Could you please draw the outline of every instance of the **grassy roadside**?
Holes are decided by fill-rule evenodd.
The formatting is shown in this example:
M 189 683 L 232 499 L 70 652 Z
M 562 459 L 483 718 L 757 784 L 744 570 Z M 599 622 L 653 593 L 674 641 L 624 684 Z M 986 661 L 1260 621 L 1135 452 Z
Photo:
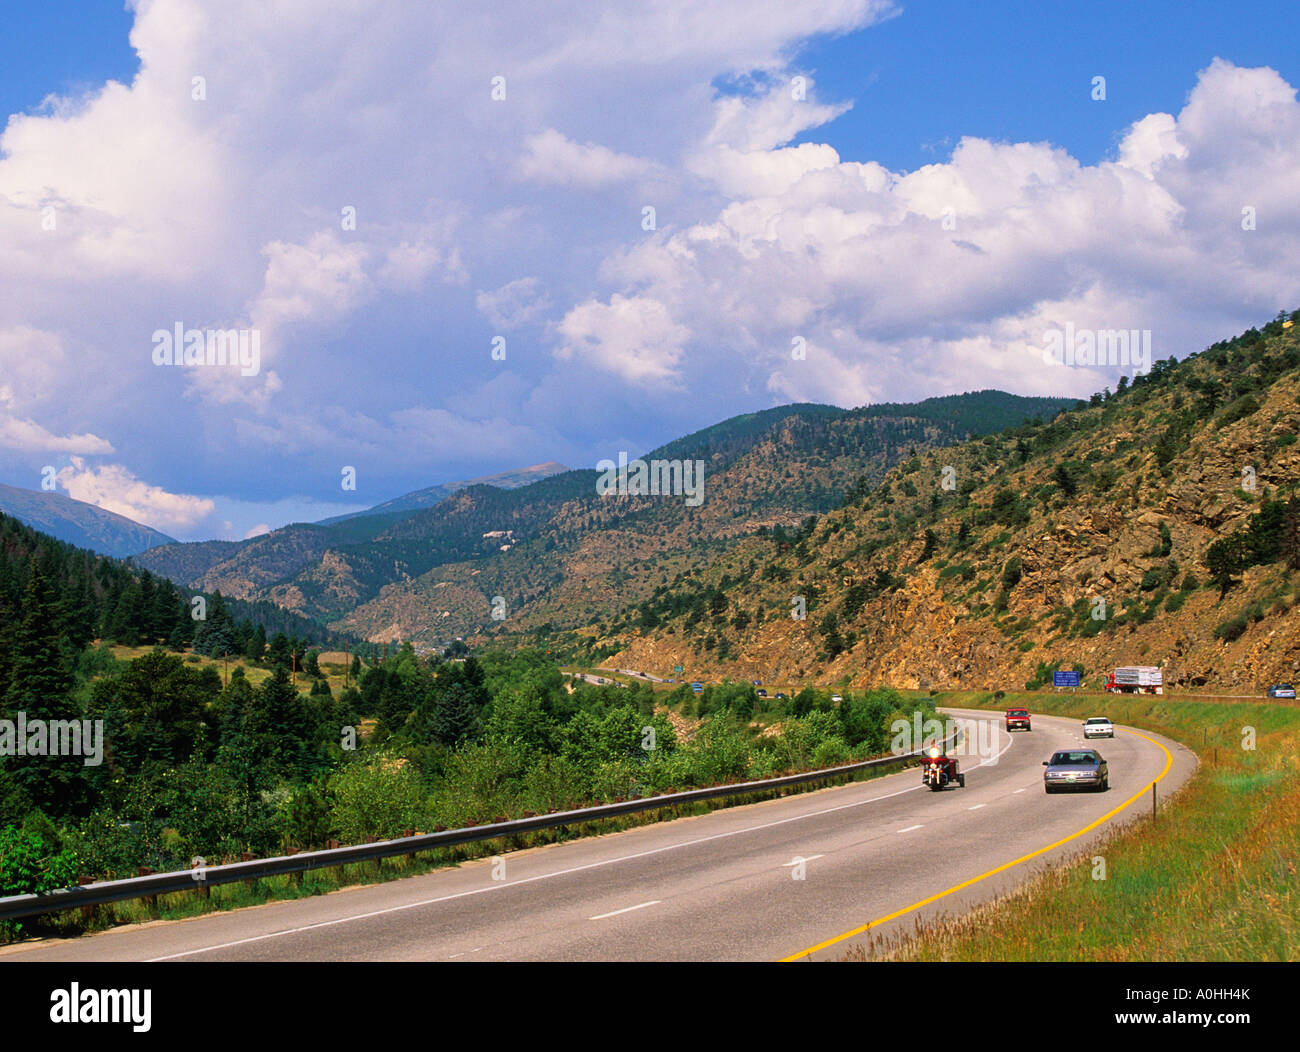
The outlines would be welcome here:
M 990 692 L 949 692 L 934 698 L 942 706 L 999 709 L 1020 704 L 1035 713 L 1080 718 L 1102 714 L 1119 723 L 1160 732 L 1194 749 L 1203 766 L 1154 825 L 1149 818 L 1118 833 L 1071 864 L 1049 870 L 1002 899 L 956 920 L 938 922 L 902 939 L 873 941 L 849 951 L 844 960 L 983 961 L 1275 961 L 1300 959 L 1300 710 L 1287 704 L 1180 701 L 1175 697 L 1128 698 L 1012 693 L 996 700 Z M 1105 859 L 1105 879 L 1094 879 L 1093 855 Z M 1254 727 L 1256 749 L 1242 748 L 1246 727 Z

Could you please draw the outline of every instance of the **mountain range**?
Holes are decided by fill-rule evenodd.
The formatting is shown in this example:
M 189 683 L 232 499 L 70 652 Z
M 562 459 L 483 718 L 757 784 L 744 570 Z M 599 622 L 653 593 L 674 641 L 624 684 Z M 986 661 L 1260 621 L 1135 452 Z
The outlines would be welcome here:
M 847 410 L 821 405 L 789 405 L 731 418 L 643 454 L 646 459 L 695 459 L 704 463 L 706 498 L 698 509 L 653 497 L 607 497 L 597 494 L 595 470 L 564 471 L 512 489 L 482 484 L 466 485 L 434 505 L 402 516 L 366 515 L 331 524 L 287 527 L 248 541 L 170 545 L 141 554 L 134 562 L 181 584 L 243 598 L 267 600 L 375 641 L 411 640 L 428 647 L 484 629 L 552 622 L 578 628 L 641 596 L 643 566 L 655 560 L 704 567 L 731 544 L 761 528 L 792 524 L 830 509 L 912 452 L 992 432 L 1032 418 L 1050 418 L 1073 402 L 984 391 L 904 405 L 883 405 Z
M 133 555 L 155 546 L 176 543 L 173 538 L 121 515 L 59 493 L 34 490 L 0 484 L 0 511 L 15 518 L 48 535 L 76 546 L 119 558 Z

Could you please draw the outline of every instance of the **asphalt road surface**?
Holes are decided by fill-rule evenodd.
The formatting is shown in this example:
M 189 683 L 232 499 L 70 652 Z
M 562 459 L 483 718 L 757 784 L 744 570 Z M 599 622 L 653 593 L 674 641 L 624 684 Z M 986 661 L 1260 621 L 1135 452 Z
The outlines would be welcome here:
M 932 793 L 913 768 L 882 778 L 502 856 L 505 866 L 487 859 L 394 882 L 190 919 L 130 926 L 72 940 L 52 940 L 0 950 L 0 961 L 427 960 L 739 960 L 836 959 L 867 937 L 910 931 L 920 918 L 957 915 L 1015 885 L 1046 864 L 1087 850 L 1112 825 L 1150 813 L 1152 781 L 1163 799 L 1192 775 L 1196 765 L 1192 752 L 1160 736 L 1119 727 L 1115 738 L 1090 741 L 1110 764 L 1110 791 L 1045 795 L 1041 764 L 1055 748 L 1084 745 L 1079 721 L 1035 715 L 1032 732 L 1008 735 L 996 714 L 963 713 L 991 724 L 985 737 L 991 759 L 963 758 L 968 785 Z

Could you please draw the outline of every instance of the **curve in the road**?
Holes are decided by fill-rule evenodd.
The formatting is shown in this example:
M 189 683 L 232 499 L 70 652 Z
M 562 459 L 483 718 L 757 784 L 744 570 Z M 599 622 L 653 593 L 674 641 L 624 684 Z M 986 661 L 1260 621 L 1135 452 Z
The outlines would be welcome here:
M 1113 809 L 1081 829 L 1048 845 L 1005 863 L 935 894 L 812 946 L 781 959 L 783 963 L 810 959 L 812 955 L 903 917 L 1021 864 L 1048 853 L 1087 834 L 1121 813 L 1147 794 L 1149 787 L 1144 787 Z M 1165 753 L 1167 763 L 1151 785 L 1157 784 L 1164 779 L 1173 766 L 1173 753 L 1161 743 L 1148 735 L 1126 728 L 1120 728 L 1127 733 L 1136 735 L 1153 743 Z
M 1035 716 L 1035 731 L 1011 739 L 995 713 L 961 712 L 989 723 L 988 759 L 964 788 L 931 794 L 913 769 L 885 777 L 506 854 L 501 880 L 491 859 L 395 881 L 190 919 L 125 927 L 92 936 L 0 950 L 0 960 L 613 960 L 766 960 L 825 955 L 856 935 L 888 936 L 908 922 L 984 902 L 1024 879 L 1026 861 L 1053 862 L 1107 824 L 1127 820 L 1154 779 L 1165 783 L 1163 796 L 1196 767 L 1187 749 L 1145 734 L 1123 734 L 1102 751 L 1111 762 L 1112 790 L 1125 801 L 1111 808 L 1105 794 L 1045 796 L 1039 760 L 1080 740 L 1078 721 Z

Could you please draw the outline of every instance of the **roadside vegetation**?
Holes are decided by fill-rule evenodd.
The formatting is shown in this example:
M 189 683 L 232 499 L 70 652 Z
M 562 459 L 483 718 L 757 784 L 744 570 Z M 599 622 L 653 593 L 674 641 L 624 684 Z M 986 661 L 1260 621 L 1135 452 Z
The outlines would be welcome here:
M 36 576 L 24 596 L 19 655 L 11 671 L 8 707 L 72 718 L 103 721 L 102 764 L 83 765 L 80 757 L 7 756 L 0 765 L 0 896 L 45 891 L 78 882 L 186 869 L 197 855 L 209 865 L 462 827 L 829 766 L 888 752 L 891 723 L 901 715 L 902 696 L 887 689 L 849 695 L 839 702 L 811 687 L 788 699 L 762 699 L 752 684 L 716 683 L 697 695 L 688 687 L 655 690 L 649 683 L 595 685 L 568 680 L 553 659 L 536 650 L 489 650 L 457 658 L 417 655 L 409 645 L 342 668 L 310 652 L 297 673 L 292 652 L 273 639 L 258 656 L 208 656 L 92 643 L 79 653 L 59 644 L 56 607 Z M 1 926 L 10 938 L 24 931 L 74 931 L 169 910 L 193 911 L 391 877 L 502 850 L 499 841 L 383 863 L 349 866 L 335 873 L 277 880 L 144 903 Z M 581 826 L 584 835 L 705 810 L 708 806 Z M 566 828 L 515 838 L 508 847 L 527 846 L 578 835 Z
M 1259 702 L 1240 704 L 1184 701 L 1166 697 L 1086 699 L 1080 696 L 1007 695 L 999 700 L 987 692 L 937 695 L 939 705 L 1000 709 L 1017 704 L 1045 714 L 1083 718 L 1104 713 L 1115 722 L 1159 732 L 1184 743 L 1197 753 L 1202 767 L 1153 822 L 1148 814 L 1068 866 L 1049 869 L 1003 899 L 960 918 L 936 923 L 903 940 L 869 940 L 846 953 L 845 960 L 986 961 L 1296 961 L 1300 953 L 1300 707 Z M 1106 880 L 1094 879 L 1094 855 L 1105 859 Z M 1243 749 L 1248 728 L 1254 728 L 1254 749 Z

